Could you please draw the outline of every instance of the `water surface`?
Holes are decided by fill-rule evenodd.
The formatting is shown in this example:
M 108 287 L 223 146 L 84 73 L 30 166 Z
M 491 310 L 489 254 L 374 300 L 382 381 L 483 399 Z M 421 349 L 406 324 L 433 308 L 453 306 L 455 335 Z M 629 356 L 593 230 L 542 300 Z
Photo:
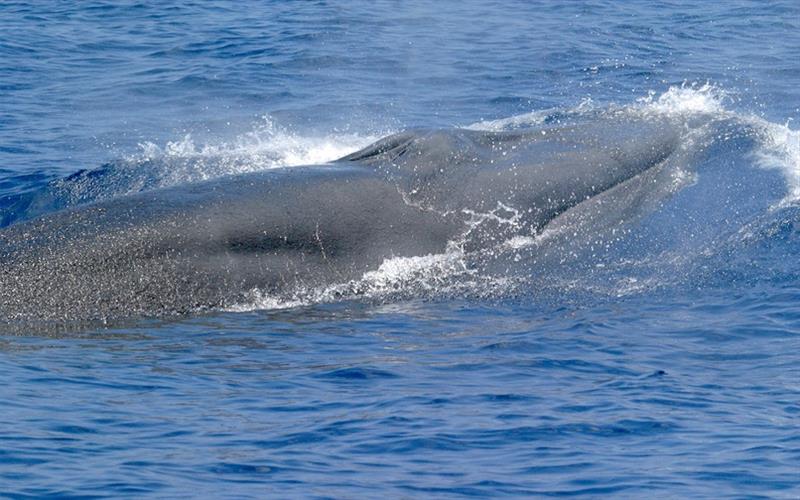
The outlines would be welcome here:
M 800 21 L 800 9 L 794 1 L 706 3 L 666 2 L 219 2 L 97 2 L 6 2 L 0 5 L 0 221 L 5 225 L 35 215 L 31 200 L 63 187 L 78 202 L 262 169 L 330 161 L 404 127 L 466 127 L 499 130 L 544 126 L 601 113 L 650 113 L 693 121 L 699 115 L 715 126 L 686 137 L 703 139 L 703 158 L 689 163 L 674 195 L 630 224 L 626 238 L 598 249 L 556 243 L 564 262 L 541 266 L 536 241 L 525 241 L 476 273 L 453 273 L 452 260 L 393 261 L 367 278 L 357 295 L 316 289 L 288 303 L 261 296 L 234 310 L 48 332 L 0 331 L 0 493 L 13 498 L 48 496 L 368 497 L 609 495 L 620 497 L 800 497 L 800 280 L 797 196 L 800 192 Z

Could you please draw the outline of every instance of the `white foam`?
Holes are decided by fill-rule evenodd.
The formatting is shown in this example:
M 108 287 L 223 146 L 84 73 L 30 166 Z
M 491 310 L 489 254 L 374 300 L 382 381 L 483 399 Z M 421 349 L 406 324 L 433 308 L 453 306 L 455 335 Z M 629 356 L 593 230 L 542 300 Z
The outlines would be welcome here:
M 667 91 L 659 95 L 654 91 L 650 91 L 647 96 L 640 98 L 637 102 L 639 108 L 651 112 L 671 116 L 691 114 L 721 114 L 726 113 L 724 106 L 725 101 L 730 99 L 730 94 L 722 89 L 709 83 L 700 85 L 684 83 L 683 85 L 670 87 Z
M 441 292 L 446 289 L 448 281 L 456 282 L 452 278 L 471 274 L 464 261 L 464 254 L 458 248 L 450 247 L 444 253 L 409 257 L 397 257 L 385 259 L 377 269 L 367 272 L 358 279 L 316 288 L 297 289 L 284 296 L 272 295 L 257 289 L 251 290 L 243 302 L 227 309 L 231 311 L 269 310 L 290 308 L 313 304 L 328 303 L 345 299 L 360 298 L 380 300 L 393 294 L 407 294 L 411 292 L 421 297 L 434 291 Z
M 800 202 L 800 131 L 790 129 L 788 123 L 784 125 L 774 123 L 758 118 L 751 118 L 762 130 L 762 139 L 761 146 L 755 154 L 761 167 L 779 169 L 785 177 L 787 184 L 787 194 L 775 208 L 780 208 Z
M 163 147 L 150 142 L 139 144 L 141 152 L 134 159 L 147 160 L 162 158 L 184 158 L 198 160 L 197 165 L 202 169 L 202 159 L 213 159 L 217 168 L 208 172 L 208 176 L 243 173 L 271 168 L 325 163 L 337 159 L 364 147 L 384 135 L 341 133 L 334 132 L 325 136 L 299 134 L 278 125 L 268 116 L 263 116 L 261 122 L 250 131 L 235 138 L 229 142 L 223 141 L 198 145 L 190 133 L 179 140 L 167 142 Z
M 310 305 L 310 302 L 298 299 L 284 298 L 269 295 L 261 290 L 255 289 L 250 291 L 245 302 L 227 307 L 225 310 L 229 312 L 247 312 L 259 310 L 278 310 L 295 308 Z

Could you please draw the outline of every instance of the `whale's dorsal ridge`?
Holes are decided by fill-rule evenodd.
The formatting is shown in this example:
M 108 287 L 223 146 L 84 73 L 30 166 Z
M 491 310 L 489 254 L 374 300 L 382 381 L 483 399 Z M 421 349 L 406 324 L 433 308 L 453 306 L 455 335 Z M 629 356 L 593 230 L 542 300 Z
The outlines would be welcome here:
M 357 162 L 371 166 L 384 166 L 391 163 L 396 167 L 402 167 L 406 160 L 413 166 L 417 166 L 421 163 L 459 160 L 458 156 L 476 155 L 480 143 L 484 141 L 487 133 L 461 129 L 412 128 L 396 133 L 378 141 L 360 150 L 341 158 L 336 162 Z
M 372 164 L 401 156 L 406 149 L 415 139 L 420 135 L 412 130 L 408 130 L 402 132 L 396 133 L 377 141 L 362 149 L 347 155 L 335 161 L 338 162 L 359 162 L 367 164 Z

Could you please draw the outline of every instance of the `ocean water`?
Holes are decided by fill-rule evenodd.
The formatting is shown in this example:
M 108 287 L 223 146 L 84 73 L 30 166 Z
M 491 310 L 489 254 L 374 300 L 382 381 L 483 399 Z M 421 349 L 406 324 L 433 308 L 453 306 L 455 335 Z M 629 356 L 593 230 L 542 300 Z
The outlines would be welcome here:
M 393 132 L 413 127 L 528 130 L 603 118 L 659 117 L 681 123 L 682 160 L 653 182 L 660 196 L 619 217 L 619 231 L 577 218 L 543 233 L 501 242 L 477 255 L 458 247 L 441 254 L 389 259 L 359 280 L 277 297 L 255 290 L 250 300 L 222 310 L 41 331 L 0 322 L 0 497 L 428 498 L 565 496 L 655 498 L 800 498 L 800 131 L 800 5 L 796 1 L 668 2 L 543 2 L 126 2 L 3 2 L 0 6 L 0 227 L 61 209 L 138 192 L 275 168 L 330 162 Z

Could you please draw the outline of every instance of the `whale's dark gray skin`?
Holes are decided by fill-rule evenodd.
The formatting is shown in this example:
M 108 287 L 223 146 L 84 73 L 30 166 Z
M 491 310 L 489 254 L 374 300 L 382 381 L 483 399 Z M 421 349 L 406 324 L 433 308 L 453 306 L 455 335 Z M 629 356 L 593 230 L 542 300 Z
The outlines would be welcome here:
M 180 314 L 238 304 L 254 289 L 278 294 L 302 287 L 315 287 L 354 279 L 379 266 L 386 258 L 443 253 L 448 243 L 464 235 L 467 221 L 501 206 L 521 214 L 511 230 L 520 234 L 536 234 L 558 215 L 665 162 L 679 148 L 679 128 L 668 121 L 607 119 L 576 126 L 508 132 L 418 130 L 393 135 L 333 163 L 317 166 L 284 168 L 150 191 L 55 212 L 0 230 L 0 317 L 9 322 L 62 322 Z M 483 232 L 475 232 L 474 245 L 501 237 L 488 224 Z

